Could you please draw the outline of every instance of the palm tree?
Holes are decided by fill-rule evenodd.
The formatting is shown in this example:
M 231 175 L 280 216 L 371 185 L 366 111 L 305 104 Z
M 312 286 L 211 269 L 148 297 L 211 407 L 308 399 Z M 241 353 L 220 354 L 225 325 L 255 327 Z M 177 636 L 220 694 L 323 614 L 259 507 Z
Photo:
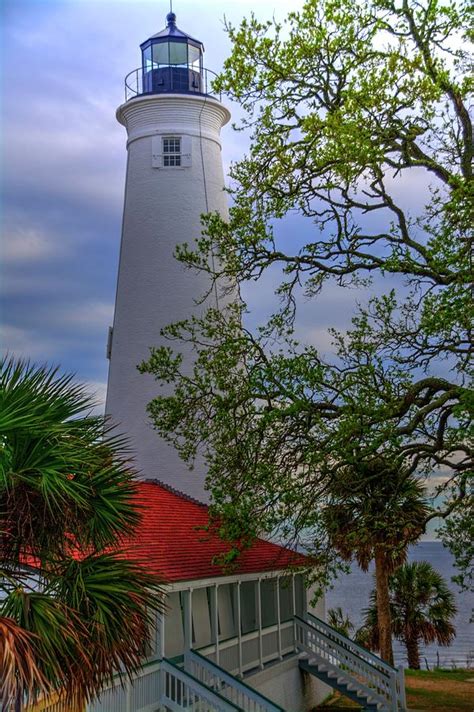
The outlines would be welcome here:
M 435 642 L 443 646 L 449 645 L 456 634 L 452 621 L 457 612 L 453 595 L 442 576 L 427 562 L 422 561 L 404 564 L 389 577 L 390 604 L 393 635 L 406 646 L 409 668 L 420 669 L 420 660 L 419 643 L 428 644 Z M 378 649 L 380 643 L 376 611 L 376 593 L 372 590 L 371 605 L 365 612 L 365 619 L 363 627 L 357 637 L 374 649 Z
M 90 415 L 93 404 L 83 387 L 74 383 L 71 377 L 58 375 L 57 370 L 32 366 L 25 362 L 5 358 L 0 365 L 0 699 L 5 709 L 46 692 L 58 691 L 71 699 L 85 700 L 91 697 L 119 671 L 130 674 L 138 669 L 148 644 L 156 611 L 162 608 L 162 596 L 158 580 L 120 550 L 125 538 L 132 534 L 141 517 L 133 503 L 135 488 L 133 473 L 122 454 L 126 444 L 111 433 L 104 418 Z
M 348 615 L 344 614 L 341 607 L 337 606 L 339 607 L 329 609 L 327 615 L 327 620 L 328 624 L 338 632 L 347 637 L 350 637 L 351 631 L 354 630 L 354 626 Z
M 422 533 L 423 523 L 430 511 L 423 486 L 408 471 L 387 457 L 378 455 L 370 461 L 340 468 L 334 472 L 332 485 L 327 500 L 322 509 L 322 518 L 330 543 L 344 560 L 349 561 L 355 559 L 363 570 L 367 571 L 371 562 L 375 561 L 376 594 L 378 625 L 381 657 L 389 663 L 393 664 L 388 578 L 390 574 L 405 561 L 409 544 L 417 540 Z

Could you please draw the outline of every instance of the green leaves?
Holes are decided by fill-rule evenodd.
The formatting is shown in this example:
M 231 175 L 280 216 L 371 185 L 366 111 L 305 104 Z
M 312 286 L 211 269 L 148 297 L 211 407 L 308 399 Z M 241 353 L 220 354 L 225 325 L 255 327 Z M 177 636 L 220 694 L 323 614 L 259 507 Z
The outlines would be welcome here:
M 243 106 L 247 115 L 242 124 L 252 130 L 250 154 L 232 167 L 232 205 L 229 225 L 215 218 L 206 224 L 208 244 L 199 243 L 201 267 L 205 249 L 218 251 L 221 273 L 242 280 L 258 278 L 267 268 L 278 267 L 295 277 L 278 291 L 287 303 L 302 283 L 313 296 L 326 278 L 354 285 L 378 271 L 405 275 L 412 286 L 447 287 L 444 308 L 451 301 L 448 285 L 470 283 L 462 248 L 472 221 L 472 125 L 467 111 L 470 79 L 466 44 L 462 49 L 459 35 L 468 25 L 468 4 L 408 3 L 351 3 L 320 0 L 305 4 L 300 12 L 290 13 L 284 27 L 274 22 L 261 23 L 253 16 L 238 27 L 226 27 L 234 48 L 217 83 Z M 299 213 L 323 232 L 321 238 L 305 244 L 295 234 L 293 250 L 282 250 L 274 234 L 274 221 L 291 211 Z M 406 186 L 412 173 L 420 190 L 430 187 L 432 199 L 414 212 Z M 188 254 L 178 254 L 186 262 L 194 259 Z

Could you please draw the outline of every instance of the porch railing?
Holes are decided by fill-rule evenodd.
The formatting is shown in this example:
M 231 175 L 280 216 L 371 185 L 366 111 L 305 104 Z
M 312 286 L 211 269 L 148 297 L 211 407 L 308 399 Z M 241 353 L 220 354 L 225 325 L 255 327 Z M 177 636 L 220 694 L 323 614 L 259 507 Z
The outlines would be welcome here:
M 293 620 L 278 625 L 274 625 L 237 636 L 202 647 L 198 651 L 201 655 L 214 662 L 232 674 L 242 674 L 256 668 L 261 668 L 266 664 L 277 660 L 295 651 L 294 628 Z
M 217 692 L 245 712 L 284 712 L 283 708 L 277 705 L 243 682 L 239 680 L 222 668 L 193 650 L 184 653 L 184 662 L 185 670 L 209 688 Z
M 87 705 L 87 712 L 154 712 L 157 708 L 157 702 L 160 698 L 161 690 L 161 677 L 162 661 L 151 661 L 143 666 L 135 675 L 133 681 L 126 679 L 115 678 L 113 684 L 107 687 L 101 692 L 100 696 Z
M 239 708 L 223 696 L 207 687 L 200 681 L 168 660 L 164 658 L 161 664 L 161 683 L 162 687 L 160 699 L 160 703 L 173 712 L 179 712 L 185 709 L 201 712 L 239 712 Z
M 295 636 L 297 648 L 301 651 L 309 654 L 309 662 L 318 665 L 324 665 L 327 671 L 334 673 L 338 678 L 356 682 L 358 688 L 377 702 L 383 705 L 384 709 L 394 712 L 406 709 L 405 692 L 403 674 L 403 670 L 398 670 L 383 661 L 377 656 L 336 631 L 318 618 L 306 613 L 304 618 L 295 617 Z

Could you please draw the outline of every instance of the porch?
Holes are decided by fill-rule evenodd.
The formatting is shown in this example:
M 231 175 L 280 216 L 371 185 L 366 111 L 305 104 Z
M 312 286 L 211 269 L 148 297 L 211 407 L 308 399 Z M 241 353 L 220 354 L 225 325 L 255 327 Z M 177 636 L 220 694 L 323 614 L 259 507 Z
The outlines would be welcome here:
M 303 615 L 307 608 L 308 593 L 301 574 L 274 571 L 257 575 L 243 575 L 176 583 L 168 586 L 167 613 L 158 618 L 155 642 L 148 661 L 133 681 L 126 681 L 124 688 L 119 681 L 104 690 L 99 699 L 88 705 L 87 712 L 154 712 L 158 709 L 169 710 L 248 710 L 252 712 L 283 712 L 283 708 L 273 702 L 254 686 L 260 672 L 274 668 L 274 674 L 281 674 L 286 661 L 292 661 L 292 671 L 297 678 L 296 688 L 301 688 L 295 636 L 297 615 Z M 162 701 L 162 707 L 157 707 L 157 700 Z
M 248 678 L 249 684 L 195 650 L 187 650 L 183 656 L 170 660 L 165 658 L 147 663 L 133 681 L 127 681 L 124 687 L 119 682 L 104 690 L 99 700 L 88 706 L 87 712 L 177 712 L 185 710 L 204 712 L 283 712 L 287 710 L 302 712 L 312 708 L 317 701 L 298 694 L 298 684 L 294 685 L 285 701 L 271 688 L 271 700 L 256 682 L 261 674 L 255 664 Z M 274 679 L 291 686 L 291 676 L 287 677 L 289 662 L 298 673 L 308 675 L 307 683 L 311 685 L 319 680 L 330 685 L 360 704 L 366 712 L 402 712 L 406 710 L 403 670 L 398 671 L 307 612 L 303 617 L 296 616 L 292 622 L 294 637 L 286 662 L 278 657 L 273 665 L 269 662 L 268 671 L 273 669 Z M 276 633 L 262 630 L 262 637 Z
M 241 677 L 289 654 L 294 653 L 294 616 L 303 614 L 308 608 L 307 593 L 302 574 L 294 574 L 270 572 L 266 574 L 229 577 L 175 584 L 169 588 L 167 603 L 169 608 L 165 616 L 160 616 L 157 622 L 155 645 L 149 657 L 173 659 L 191 649 L 197 650 L 204 656 L 232 673 Z

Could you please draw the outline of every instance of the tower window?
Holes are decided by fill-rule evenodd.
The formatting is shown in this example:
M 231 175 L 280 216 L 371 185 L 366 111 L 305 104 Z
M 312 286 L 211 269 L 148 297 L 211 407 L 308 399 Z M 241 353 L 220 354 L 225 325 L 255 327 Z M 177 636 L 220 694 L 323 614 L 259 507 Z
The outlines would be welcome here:
M 181 137 L 168 137 L 163 139 L 163 167 L 181 167 Z

